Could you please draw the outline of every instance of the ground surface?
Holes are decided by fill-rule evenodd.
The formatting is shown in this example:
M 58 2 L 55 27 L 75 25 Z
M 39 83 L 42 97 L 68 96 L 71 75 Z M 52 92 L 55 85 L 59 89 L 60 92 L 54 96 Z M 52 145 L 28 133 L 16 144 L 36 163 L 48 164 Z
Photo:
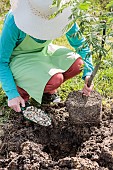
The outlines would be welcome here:
M 25 120 L 21 114 L 13 113 L 10 117 L 9 121 L 4 125 L 0 125 L 0 170 L 113 170 L 113 100 L 111 100 L 103 105 L 102 112 L 102 119 L 99 125 L 93 126 L 89 124 L 77 126 L 73 124 L 71 119 L 69 118 L 69 114 L 66 107 L 64 102 L 57 105 L 46 105 L 42 107 L 49 113 L 53 120 L 53 124 L 49 127 L 42 127 L 31 122 Z

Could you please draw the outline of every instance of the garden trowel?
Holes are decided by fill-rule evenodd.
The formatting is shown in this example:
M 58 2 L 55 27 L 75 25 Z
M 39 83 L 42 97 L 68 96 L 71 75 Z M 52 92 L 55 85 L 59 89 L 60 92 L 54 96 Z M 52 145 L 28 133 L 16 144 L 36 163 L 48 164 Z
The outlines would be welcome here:
M 33 106 L 30 106 L 26 107 L 21 107 L 22 112 L 24 117 L 25 117 L 25 119 L 29 120 L 42 126 L 50 126 L 51 124 L 51 119 L 48 114 L 43 111 L 42 110 L 37 108 Z

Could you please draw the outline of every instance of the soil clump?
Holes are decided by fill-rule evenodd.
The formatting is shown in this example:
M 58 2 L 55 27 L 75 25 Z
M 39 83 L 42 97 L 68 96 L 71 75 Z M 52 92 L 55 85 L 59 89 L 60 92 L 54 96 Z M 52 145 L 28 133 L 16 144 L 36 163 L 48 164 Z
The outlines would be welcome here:
M 91 92 L 90 96 L 85 96 L 82 91 L 73 91 L 75 92 L 71 92 L 68 96 L 66 102 L 66 106 L 69 113 L 70 117 L 72 120 L 74 124 L 88 124 L 86 123 L 91 124 L 95 124 L 93 125 L 100 123 L 101 118 L 102 104 L 102 98 L 100 94 L 98 92 L 94 91 Z

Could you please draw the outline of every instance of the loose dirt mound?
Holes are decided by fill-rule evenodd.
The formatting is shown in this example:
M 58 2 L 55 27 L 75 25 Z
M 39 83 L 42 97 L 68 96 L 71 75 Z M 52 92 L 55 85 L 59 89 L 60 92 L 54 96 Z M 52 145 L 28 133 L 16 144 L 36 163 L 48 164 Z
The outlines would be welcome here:
M 53 124 L 49 127 L 43 127 L 35 124 L 31 122 L 25 120 L 21 114 L 14 113 L 11 116 L 8 123 L 2 126 L 0 131 L 0 170 L 113 170 L 113 101 L 111 101 L 103 106 L 102 116 L 102 120 L 100 124 L 95 126 L 92 126 L 88 124 L 84 126 L 80 125 L 80 126 L 74 125 L 70 119 L 66 108 L 65 103 L 60 103 L 57 105 L 50 105 L 46 105 L 42 107 L 49 113 L 53 120 Z

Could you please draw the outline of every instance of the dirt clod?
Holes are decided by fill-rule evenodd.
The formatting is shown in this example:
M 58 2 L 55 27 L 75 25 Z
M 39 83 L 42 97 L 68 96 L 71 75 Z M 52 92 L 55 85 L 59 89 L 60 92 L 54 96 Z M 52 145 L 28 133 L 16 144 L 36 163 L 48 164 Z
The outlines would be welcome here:
M 95 91 L 92 91 L 91 95 L 89 96 L 84 96 L 82 92 L 80 91 L 74 91 L 76 92 L 71 92 L 68 97 L 66 101 L 66 103 L 67 109 L 70 115 L 70 118 L 73 120 L 74 124 L 87 124 L 85 123 L 92 124 L 97 124 L 99 123 L 101 118 L 102 104 L 102 99 L 100 95 L 100 94 Z

